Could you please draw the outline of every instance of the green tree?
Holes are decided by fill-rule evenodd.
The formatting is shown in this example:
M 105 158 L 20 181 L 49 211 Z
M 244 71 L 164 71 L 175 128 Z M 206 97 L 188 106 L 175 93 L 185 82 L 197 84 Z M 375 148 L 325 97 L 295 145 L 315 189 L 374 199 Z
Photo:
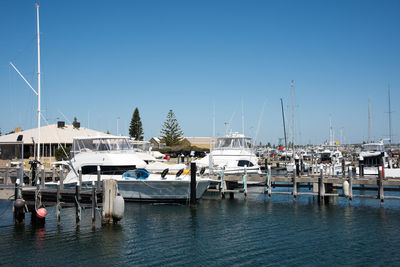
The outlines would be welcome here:
M 79 121 L 78 123 L 77 117 L 74 117 L 74 119 L 72 123 L 72 124 L 74 128 L 78 128 Z
M 164 122 L 163 127 L 161 131 L 161 141 L 165 143 L 168 146 L 180 145 L 179 144 L 183 135 L 183 131 L 181 130 L 174 113 L 172 110 L 169 110 L 166 121 Z
M 138 108 L 136 107 L 132 116 L 132 118 L 130 124 L 129 133 L 130 137 L 136 138 L 134 139 L 136 140 L 143 140 L 143 131 L 141 119 L 140 117 Z
M 70 155 L 70 152 L 72 147 L 70 146 L 65 147 L 63 145 L 63 148 L 59 147 L 57 148 L 56 149 L 54 153 L 55 153 L 55 157 L 57 161 L 66 160 L 68 160 Z M 64 153 L 63 149 L 64 148 L 65 151 L 66 152 Z M 66 153 L 68 154 L 66 155 L 64 154 Z

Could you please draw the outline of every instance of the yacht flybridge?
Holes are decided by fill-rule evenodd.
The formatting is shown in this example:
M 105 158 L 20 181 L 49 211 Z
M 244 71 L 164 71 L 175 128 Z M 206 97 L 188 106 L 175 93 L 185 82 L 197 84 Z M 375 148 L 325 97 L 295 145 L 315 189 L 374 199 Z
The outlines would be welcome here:
M 125 200 L 138 201 L 186 201 L 190 196 L 190 175 L 187 170 L 181 169 L 177 174 L 170 174 L 168 167 L 160 174 L 152 173 L 145 169 L 149 166 L 136 154 L 128 137 L 112 136 L 100 136 L 96 137 L 86 137 L 74 138 L 71 154 L 71 159 L 68 163 L 71 170 L 67 175 L 64 181 L 64 186 L 74 185 L 79 181 L 78 170 L 82 171 L 82 187 L 91 186 L 97 182 L 97 173 L 100 172 L 102 179 L 113 179 L 117 180 L 119 191 Z M 197 178 L 197 198 L 201 197 L 210 183 L 210 179 L 202 178 Z
M 206 168 L 208 172 L 218 172 L 222 170 L 227 174 L 244 173 L 245 171 L 248 173 L 261 173 L 258 163 L 258 159 L 253 150 L 250 148 L 251 138 L 238 133 L 232 133 L 232 134 L 222 137 L 217 138 L 214 149 L 202 159 L 196 161 L 199 168 Z

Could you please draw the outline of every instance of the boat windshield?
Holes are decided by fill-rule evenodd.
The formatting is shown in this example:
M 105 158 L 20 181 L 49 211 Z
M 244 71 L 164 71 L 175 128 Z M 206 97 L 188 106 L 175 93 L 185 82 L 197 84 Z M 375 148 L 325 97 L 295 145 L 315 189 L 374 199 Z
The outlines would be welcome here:
M 82 138 L 84 139 L 74 139 L 73 144 L 73 148 L 71 152 L 73 155 L 84 152 L 90 152 L 111 151 L 116 151 L 131 150 L 132 146 L 127 138 L 86 138 L 88 139 Z
M 146 141 L 131 141 L 131 145 L 132 144 L 134 150 L 139 151 L 149 151 L 151 146 L 151 143 Z
M 247 138 L 233 138 L 225 137 L 223 138 L 218 138 L 215 147 L 217 149 L 239 149 L 248 148 L 248 144 L 246 143 L 246 139 L 251 140 Z
M 383 152 L 384 150 L 384 145 L 382 144 L 376 143 L 378 144 L 366 144 L 362 145 L 362 151 L 376 151 Z

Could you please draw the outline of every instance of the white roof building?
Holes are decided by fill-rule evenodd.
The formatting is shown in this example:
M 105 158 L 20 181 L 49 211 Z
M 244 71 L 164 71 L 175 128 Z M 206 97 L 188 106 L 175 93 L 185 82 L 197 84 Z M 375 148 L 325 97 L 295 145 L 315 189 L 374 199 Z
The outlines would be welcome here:
M 57 124 L 51 124 L 53 125 L 44 126 L 40 128 L 41 133 L 40 142 L 46 144 L 72 144 L 73 138 L 78 137 L 108 136 L 112 136 L 99 131 L 89 129 L 81 127 L 80 128 L 76 128 L 71 125 L 66 125 L 63 127 L 57 127 Z M 37 142 L 38 129 L 36 128 L 11 134 L 0 136 L 0 142 L 13 142 L 17 141 L 18 136 L 22 135 L 24 144 L 33 144 L 33 140 Z
M 79 137 L 114 136 L 98 131 L 81 127 L 75 127 L 72 125 L 67 125 L 63 123 L 59 123 L 46 126 L 40 127 L 40 141 L 42 149 L 43 156 L 54 156 L 54 152 L 56 148 L 60 145 L 72 145 L 73 141 L 73 138 Z M 24 151 L 25 157 L 33 156 L 33 144 L 36 144 L 38 139 L 38 129 L 36 128 L 1 136 L 0 137 L 0 143 L 16 142 L 19 136 L 22 136 L 22 140 L 17 141 L 23 141 L 24 145 Z

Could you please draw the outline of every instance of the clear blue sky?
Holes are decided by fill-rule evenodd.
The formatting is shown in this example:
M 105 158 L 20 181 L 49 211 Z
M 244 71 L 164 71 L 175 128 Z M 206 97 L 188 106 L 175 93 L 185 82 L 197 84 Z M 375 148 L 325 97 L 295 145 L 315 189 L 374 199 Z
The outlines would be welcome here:
M 158 135 L 169 109 L 173 109 L 186 136 L 212 136 L 213 107 L 215 104 L 216 134 L 225 134 L 224 122 L 232 120 L 231 127 L 234 131 L 242 131 L 242 102 L 244 107 L 245 133 L 255 138 L 263 103 L 266 102 L 257 141 L 276 143 L 283 135 L 280 104 L 280 98 L 284 99 L 286 111 L 290 106 L 290 81 L 295 80 L 295 129 L 297 142 L 319 144 L 329 138 L 329 119 L 331 115 L 336 141 L 342 128 L 345 142 L 360 142 L 368 137 L 368 97 L 371 101 L 373 134 L 376 139 L 388 136 L 387 85 L 391 85 L 393 135 L 396 142 L 400 140 L 399 110 L 400 90 L 400 1 L 221 1 L 216 0 L 168 1 L 67 1 L 41 0 L 40 5 L 40 21 L 43 83 L 42 88 L 42 109 L 51 124 L 64 114 L 71 122 L 75 115 L 84 127 L 115 133 L 118 116 L 120 133 L 127 135 L 129 123 L 135 107 L 139 107 L 146 139 Z M 0 86 L 1 90 L 0 127 L 3 134 L 20 125 L 24 129 L 36 127 L 36 97 L 8 64 L 11 59 L 36 89 L 36 13 L 34 1 L 1 0 L 0 5 Z

